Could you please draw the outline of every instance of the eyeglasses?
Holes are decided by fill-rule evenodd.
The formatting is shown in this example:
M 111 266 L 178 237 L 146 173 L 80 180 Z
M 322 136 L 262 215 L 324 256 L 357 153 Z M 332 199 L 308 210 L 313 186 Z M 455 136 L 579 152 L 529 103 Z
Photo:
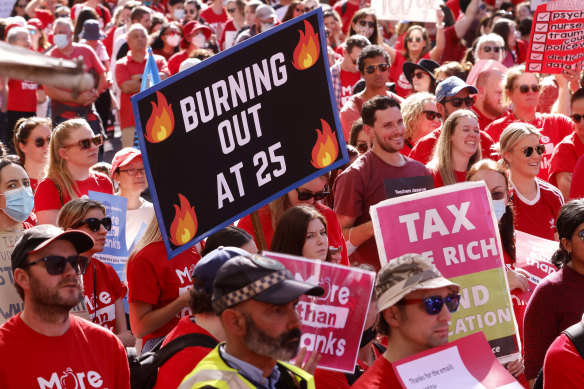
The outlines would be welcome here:
M 295 189 L 297 193 L 299 202 L 300 201 L 307 201 L 311 199 L 312 197 L 316 201 L 322 200 L 323 199 L 330 194 L 330 191 L 329 191 L 327 186 L 326 185 L 323 191 L 315 192 L 313 192 L 305 190 L 300 191 L 298 188 Z
M 232 8 L 228 8 L 227 11 L 229 13 L 233 13 L 237 10 L 235 8 L 231 9 Z
M 416 72 L 412 74 L 412 78 L 415 78 L 420 79 L 424 77 L 424 76 L 428 74 L 427 73 L 423 71 L 419 71 L 421 72 Z
M 87 224 L 91 231 L 95 232 L 99 231 L 101 226 L 103 225 L 104 229 L 109 232 L 111 230 L 112 226 L 112 221 L 110 217 L 105 217 L 102 219 L 94 218 L 90 218 L 82 220 L 76 224 L 74 228 L 77 228 L 85 224 Z
M 372 74 L 374 73 L 376 68 L 380 68 L 378 69 L 382 72 L 386 72 L 389 68 L 389 64 L 382 63 L 382 64 L 375 65 L 371 65 L 366 67 L 365 70 L 367 74 Z
M 407 42 L 412 43 L 415 39 L 415 42 L 419 43 L 423 40 L 422 39 L 421 37 L 412 38 L 414 37 L 408 37 L 407 40 Z
M 89 259 L 87 257 L 78 255 L 68 257 L 58 256 L 48 256 L 29 263 L 23 264 L 20 268 L 25 268 L 39 263 L 44 262 L 48 274 L 53 275 L 62 275 L 68 262 L 71 265 L 77 275 L 81 275 L 85 273 L 88 263 Z
M 370 21 L 362 20 L 358 21 L 358 23 L 360 26 L 364 27 L 368 26 L 369 28 L 373 28 L 375 27 L 375 23 Z
M 130 176 L 134 176 L 139 173 L 144 174 L 145 170 L 144 168 L 131 168 L 133 169 L 121 170 L 121 169 L 118 171 L 123 172 L 124 172 Z
M 37 148 L 41 148 L 45 146 L 45 142 L 47 144 L 49 144 L 51 137 L 49 136 L 46 138 L 38 137 L 34 139 L 34 144 Z
M 305 9 L 303 8 L 298 7 L 295 9 L 297 12 L 301 12 L 304 13 L 305 11 Z
M 371 144 L 370 144 L 366 142 L 358 142 L 356 145 L 356 147 L 359 153 L 361 153 L 361 154 L 366 152 L 371 148 Z
M 442 114 L 438 112 L 427 110 L 425 110 L 421 112 L 426 115 L 427 120 L 429 120 L 431 121 L 437 118 L 438 120 L 442 120 Z
M 468 107 L 472 107 L 475 101 L 474 98 L 470 97 L 465 97 L 467 98 L 456 98 L 446 99 L 445 98 L 444 103 L 448 103 L 449 101 L 451 103 L 453 107 L 457 108 L 461 107 L 463 103 Z
M 417 304 L 423 301 L 426 312 L 430 315 L 435 315 L 440 313 L 444 304 L 446 304 L 448 311 L 452 313 L 457 311 L 459 305 L 460 299 L 460 294 L 451 294 L 443 298 L 439 296 L 433 296 L 423 299 L 404 299 L 400 301 L 400 304 L 404 304 L 406 305 L 413 304 Z
M 489 46 L 484 46 L 483 49 L 485 53 L 489 53 L 492 49 L 494 52 L 495 53 L 499 53 L 499 52 L 504 50 L 504 47 L 494 46 L 493 47 Z
M 100 134 L 93 137 L 80 140 L 76 143 L 69 145 L 64 146 L 64 147 L 79 146 L 81 150 L 89 149 L 90 148 L 92 144 L 96 146 L 101 146 L 103 143 L 103 136 Z
M 582 118 L 584 118 L 584 115 L 576 114 L 572 114 L 571 117 L 575 123 L 579 123 Z
M 519 88 L 520 92 L 524 94 L 528 93 L 530 90 L 530 86 L 525 84 L 523 85 L 513 87 L 515 88 Z M 536 84 L 532 84 L 531 86 L 531 90 L 535 93 L 539 92 L 540 90 L 540 86 Z
M 545 146 L 540 144 L 535 147 L 530 146 L 526 147 L 523 148 L 523 153 L 525 156 L 526 157 L 531 157 L 534 151 L 539 155 L 541 156 L 542 155 L 545 153 Z

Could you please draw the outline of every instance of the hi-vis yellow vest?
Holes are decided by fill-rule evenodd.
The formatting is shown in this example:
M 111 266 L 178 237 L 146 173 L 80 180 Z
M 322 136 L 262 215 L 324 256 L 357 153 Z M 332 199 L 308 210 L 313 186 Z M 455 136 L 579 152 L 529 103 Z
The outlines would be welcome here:
M 199 363 L 193 371 L 186 376 L 179 387 L 179 389 L 196 389 L 205 387 L 207 385 L 214 388 L 221 389 L 255 389 L 256 387 L 243 376 L 239 374 L 237 370 L 230 367 L 224 362 L 219 353 L 219 345 L 203 359 Z M 279 364 L 289 370 L 296 379 L 299 384 L 299 388 L 306 389 L 315 389 L 315 385 L 313 376 L 305 371 L 291 364 L 278 361 Z

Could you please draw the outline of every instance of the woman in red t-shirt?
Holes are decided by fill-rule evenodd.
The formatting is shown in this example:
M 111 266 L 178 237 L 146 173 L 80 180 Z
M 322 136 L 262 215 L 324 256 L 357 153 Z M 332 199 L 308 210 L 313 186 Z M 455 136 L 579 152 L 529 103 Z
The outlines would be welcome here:
M 58 217 L 58 226 L 65 230 L 78 229 L 90 235 L 95 242 L 93 247 L 88 251 L 81 254 L 89 258 L 87 269 L 83 276 L 84 291 L 84 300 L 89 316 L 93 322 L 115 333 L 126 347 L 133 347 L 136 339 L 128 329 L 122 300 L 127 292 L 127 288 L 121 281 L 116 272 L 111 265 L 102 262 L 94 255 L 104 250 L 107 233 L 111 230 L 112 224 L 111 218 L 106 217 L 106 208 L 99 202 L 87 199 L 74 199 L 66 204 L 61 210 Z
M 49 161 L 49 145 L 52 129 L 51 131 L 52 124 L 50 118 L 31 117 L 33 118 L 23 118 L 18 121 L 15 127 L 13 141 L 16 152 L 29 177 L 31 187 L 34 193 L 40 181 L 43 177 Z
M 451 114 L 445 122 L 435 147 L 433 156 L 426 166 L 432 174 L 435 188 L 465 181 L 467 171 L 473 164 L 481 159 L 480 137 L 480 133 L 477 116 L 471 111 L 467 110 L 458 110 Z
M 35 195 L 35 209 L 37 213 L 39 224 L 56 224 L 59 211 L 63 205 L 72 199 L 87 195 L 91 191 L 113 194 L 113 187 L 109 178 L 102 174 L 89 170 L 98 160 L 99 146 L 103 145 L 103 135 L 95 135 L 86 120 L 78 118 L 64 121 L 56 127 L 51 137 L 48 173 L 46 178 L 38 185 Z

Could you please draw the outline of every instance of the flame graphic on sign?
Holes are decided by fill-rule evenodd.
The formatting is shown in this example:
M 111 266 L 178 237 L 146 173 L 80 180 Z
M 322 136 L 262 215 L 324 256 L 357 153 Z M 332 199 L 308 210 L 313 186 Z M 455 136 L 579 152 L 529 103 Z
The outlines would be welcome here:
M 151 143 L 158 143 L 167 139 L 173 132 L 175 122 L 173 112 L 164 95 L 157 90 L 156 94 L 158 102 L 158 106 L 155 102 L 151 102 L 153 109 L 152 113 L 146 125 L 145 138 Z
M 335 161 L 338 155 L 338 147 L 335 132 L 331 130 L 330 126 L 325 120 L 321 119 L 322 126 L 323 130 L 316 129 L 318 136 L 317 142 L 313 148 L 311 164 L 315 167 L 319 169 L 326 167 Z
M 180 200 L 180 208 L 175 203 L 174 206 L 176 214 L 170 228 L 170 239 L 173 244 L 177 246 L 183 245 L 191 240 L 195 236 L 198 226 L 196 214 L 194 208 L 190 204 L 186 197 L 179 193 L 178 195 Z
M 309 68 L 315 64 L 319 58 L 320 52 L 320 47 L 318 39 L 318 34 L 314 32 L 313 26 L 304 19 L 305 28 L 305 32 L 298 30 L 300 37 L 299 42 L 294 51 L 292 65 L 299 70 L 304 70 Z

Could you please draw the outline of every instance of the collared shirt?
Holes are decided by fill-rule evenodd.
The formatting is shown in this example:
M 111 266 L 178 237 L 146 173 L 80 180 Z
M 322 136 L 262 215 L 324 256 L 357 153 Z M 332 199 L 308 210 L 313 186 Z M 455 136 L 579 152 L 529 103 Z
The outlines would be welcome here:
M 230 367 L 237 369 L 240 374 L 262 388 L 269 389 L 275 389 L 275 385 L 278 381 L 280 377 L 280 372 L 276 364 L 269 377 L 265 378 L 262 371 L 258 368 L 227 353 L 225 350 L 225 344 L 219 346 L 219 352 L 221 356 Z
M 331 78 L 335 100 L 339 109 L 342 109 L 341 98 L 341 66 L 342 60 L 338 60 L 334 65 L 330 67 Z

